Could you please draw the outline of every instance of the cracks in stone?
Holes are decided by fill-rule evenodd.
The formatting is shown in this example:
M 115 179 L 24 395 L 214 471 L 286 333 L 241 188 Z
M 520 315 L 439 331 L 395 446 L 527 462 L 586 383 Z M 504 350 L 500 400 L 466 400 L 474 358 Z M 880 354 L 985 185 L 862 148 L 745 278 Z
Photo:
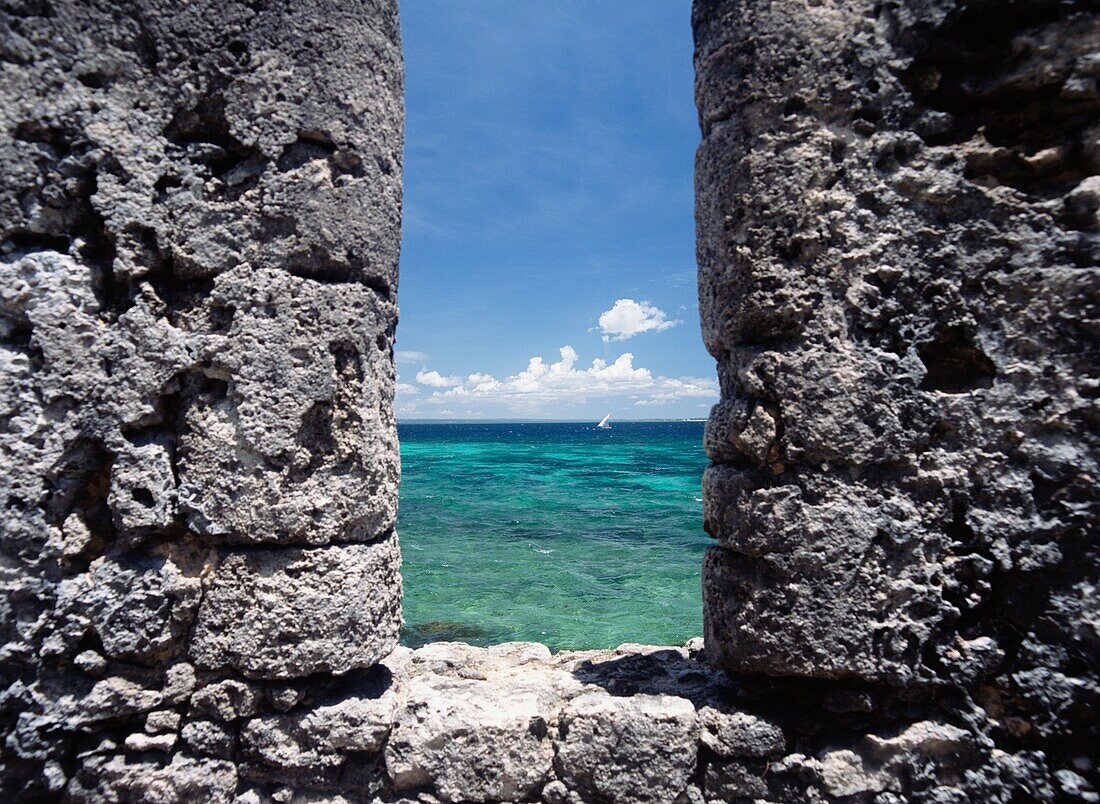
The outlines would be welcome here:
M 33 228 L 22 227 L 4 232 L 0 253 L 23 253 L 42 250 L 52 250 L 78 257 L 98 274 L 95 290 L 103 310 L 112 310 L 115 299 L 113 268 L 116 253 L 114 239 L 102 215 L 91 201 L 97 192 L 99 171 L 119 172 L 122 168 L 112 160 L 97 161 L 92 144 L 75 131 L 27 120 L 15 127 L 14 140 L 36 146 L 38 153 L 35 159 L 41 178 L 38 194 L 42 209 Z
M 214 277 L 182 277 L 173 253 L 160 247 L 155 230 L 142 227 L 137 233 L 147 271 L 142 278 L 153 290 L 166 309 L 162 312 L 174 327 L 187 331 L 199 331 L 211 333 L 228 332 L 236 312 L 232 305 L 223 305 L 213 295 Z M 132 294 L 141 292 L 139 285 L 132 290 Z
M 119 315 L 131 308 L 137 299 L 144 295 L 157 316 L 165 317 L 173 327 L 187 332 L 222 333 L 229 330 L 236 311 L 232 305 L 224 305 L 214 295 L 214 277 L 199 276 L 194 278 L 185 274 L 171 249 L 162 249 L 155 228 L 134 224 L 121 233 L 120 237 L 141 272 L 131 280 L 125 293 L 118 292 L 114 306 L 114 315 Z
M 34 341 L 34 328 L 27 315 L 25 310 L 18 311 L 4 310 L 0 312 L 0 345 L 18 351 L 26 356 L 35 372 L 41 371 L 46 363 L 41 346 Z M 16 413 L 14 410 L 0 415 L 0 423 L 7 424 Z M 41 404 L 42 400 L 41 389 L 36 386 L 33 393 Z
M 71 240 L 66 236 L 20 229 L 10 231 L 4 241 L 3 245 L 0 250 L 7 252 L 14 252 L 22 254 L 40 251 L 55 251 L 63 254 L 68 252 Z
M 954 327 L 946 330 L 933 340 L 917 346 L 917 353 L 926 370 L 926 374 L 920 385 L 921 390 L 955 394 L 967 393 L 978 389 L 991 387 L 997 374 L 996 367 L 992 361 L 981 349 L 970 335 L 960 328 Z
M 297 251 L 290 255 L 283 267 L 292 276 L 328 284 L 355 283 L 355 268 L 350 262 L 337 259 L 326 249 L 320 247 L 315 244 L 311 244 L 308 251 Z
M 74 442 L 55 466 L 46 480 L 48 492 L 44 507 L 48 519 L 60 527 L 71 514 L 78 514 L 95 538 L 95 543 L 100 549 L 115 540 L 116 532 L 107 501 L 113 457 L 98 440 L 86 438 Z
M 1082 3 L 1041 2 L 1007 5 L 991 0 L 969 3 L 949 16 L 939 28 L 922 32 L 915 60 L 900 77 L 917 101 L 935 114 L 917 127 L 928 145 L 954 145 L 982 140 L 987 146 L 965 151 L 964 176 L 980 185 L 1004 184 L 1039 199 L 1059 197 L 1093 172 L 1082 147 L 1082 133 L 1100 110 L 1100 99 L 1095 91 L 1077 85 L 1069 70 L 1077 44 L 1061 59 L 1044 53 L 1046 31 L 1062 29 L 1060 35 L 1085 41 L 1096 32 Z
M 297 541 L 254 541 L 246 542 L 234 541 L 232 537 L 216 538 L 194 534 L 188 531 L 200 543 L 205 547 L 221 551 L 226 554 L 242 554 L 297 550 L 302 551 L 314 551 L 334 547 L 360 547 L 381 544 L 395 538 L 395 527 L 389 527 L 375 533 L 368 538 L 356 538 L 336 537 L 320 543 L 312 543 Z
M 232 134 L 226 116 L 226 103 L 222 90 L 214 90 L 192 108 L 179 111 L 165 129 L 165 135 L 169 142 L 181 149 L 185 157 L 207 181 L 206 188 L 208 199 L 216 201 L 235 201 L 258 185 L 271 162 L 256 147 L 244 144 Z M 299 130 L 295 142 L 285 147 L 273 166 L 281 172 L 294 171 L 315 160 L 326 163 L 332 183 L 339 187 L 348 179 L 359 179 L 365 176 L 362 158 L 353 149 L 339 148 L 327 134 L 317 131 Z M 160 177 L 155 186 L 159 201 L 167 200 L 170 189 L 181 186 L 184 180 L 179 175 L 168 173 Z M 380 164 L 380 170 L 387 175 L 392 173 L 392 166 Z
M 282 267 L 292 276 L 325 284 L 358 284 L 369 289 L 379 296 L 382 301 L 388 303 L 392 301 L 392 289 L 387 281 L 369 273 L 369 262 L 360 256 L 355 248 L 348 248 L 343 259 L 337 257 L 329 250 L 312 243 L 307 251 L 300 250 L 290 254 Z
M 364 375 L 358 350 L 351 341 L 337 341 L 329 344 L 328 349 L 334 360 L 334 391 L 332 399 L 316 401 L 302 416 L 302 423 L 296 438 L 298 445 L 308 450 L 311 457 L 306 467 L 292 469 L 291 476 L 300 482 L 313 474 L 330 458 L 337 467 L 350 465 L 358 456 L 354 439 L 349 439 L 347 435 L 357 433 L 362 426 L 359 405 L 362 399 Z
M 392 302 L 392 295 L 393 291 L 389 283 L 382 279 L 377 277 L 366 276 L 361 280 L 361 284 L 374 292 L 386 303 Z
M 226 118 L 226 102 L 220 90 L 208 95 L 192 108 L 178 111 L 164 131 L 166 138 L 177 147 L 201 175 L 207 178 L 206 189 L 209 199 L 217 201 L 234 201 L 258 185 L 261 176 L 267 168 L 267 161 L 256 147 L 246 145 L 233 136 Z M 181 181 L 180 177 L 167 174 L 157 181 L 158 195 Z
M 181 187 L 184 184 L 182 178 L 177 175 L 170 173 L 166 173 L 156 180 L 154 185 L 154 189 L 156 193 L 156 200 L 158 204 L 163 204 L 168 200 L 169 194 L 169 190 Z
M 339 183 L 340 177 L 362 178 L 365 174 L 360 156 L 352 149 L 338 148 L 331 138 L 323 132 L 299 130 L 295 142 L 285 147 L 277 162 L 278 170 L 285 172 L 295 170 L 310 162 L 323 160 L 328 164 L 334 185 Z

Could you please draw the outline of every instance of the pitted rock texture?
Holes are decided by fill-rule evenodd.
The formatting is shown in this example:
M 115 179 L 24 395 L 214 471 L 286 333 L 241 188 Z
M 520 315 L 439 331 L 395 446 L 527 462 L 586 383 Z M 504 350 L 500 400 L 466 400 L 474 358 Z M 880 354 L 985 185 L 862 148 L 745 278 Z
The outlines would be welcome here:
M 17 1 L 0 5 L 0 496 L 5 509 L 0 529 L 0 629 L 0 799 L 193 801 L 232 798 L 239 784 L 239 734 L 225 719 L 294 704 L 295 690 L 256 687 L 346 673 L 371 666 L 394 649 L 400 625 L 400 557 L 394 528 L 400 463 L 392 407 L 401 190 L 403 78 L 396 3 L 389 1 L 267 3 Z
M 215 671 L 230 668 L 248 678 L 293 678 L 319 672 L 342 674 L 353 668 L 368 666 L 395 646 L 401 621 L 393 615 L 400 607 L 400 555 L 395 534 L 379 542 L 304 549 L 291 548 L 261 549 L 246 552 L 220 551 L 192 635 L 189 654 L 198 667 Z
M 1097 752 L 1100 640 L 1096 543 L 1098 258 L 1100 251 L 1100 16 L 1092 3 L 1056 0 L 936 0 L 792 2 L 784 0 L 697 0 L 694 9 L 696 94 L 703 137 L 696 166 L 700 306 L 705 343 L 717 361 L 722 397 L 707 422 L 704 524 L 717 541 L 704 566 L 705 628 L 709 657 L 730 672 L 822 680 L 822 693 L 841 681 L 890 689 L 915 712 L 899 740 L 908 744 L 953 744 L 944 729 L 918 729 L 922 702 L 949 693 L 978 714 L 985 740 L 1040 776 L 1097 774 L 1091 761 L 1078 768 L 1073 758 Z M 843 781 L 856 762 L 837 755 L 820 759 L 832 797 L 873 795 Z
M 435 643 L 413 651 L 400 647 L 373 669 L 283 682 L 196 681 L 188 698 L 168 707 L 158 701 L 136 730 L 86 752 L 66 793 L 78 801 L 345 802 L 464 802 L 541 801 L 553 804 L 753 801 L 790 802 L 1013 801 L 1094 798 L 1095 792 L 1079 772 L 1046 773 L 1038 755 L 1000 751 L 982 731 L 980 711 L 949 698 L 925 707 L 918 719 L 877 690 L 853 683 L 825 695 L 799 681 L 732 677 L 707 665 L 698 639 L 685 648 L 625 645 L 615 650 L 551 653 L 542 644 L 514 643 L 479 648 L 457 643 Z

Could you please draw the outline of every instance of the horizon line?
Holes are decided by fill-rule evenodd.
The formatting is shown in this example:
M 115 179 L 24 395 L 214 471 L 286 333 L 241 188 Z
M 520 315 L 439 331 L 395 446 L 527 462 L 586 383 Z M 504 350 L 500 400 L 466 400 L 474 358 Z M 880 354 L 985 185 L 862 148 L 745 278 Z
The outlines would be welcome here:
M 566 423 L 585 424 L 589 423 L 590 419 L 512 418 L 495 417 L 477 418 L 407 418 L 397 417 L 397 423 L 419 424 L 442 423 L 504 423 L 511 424 L 534 423 Z M 675 418 L 622 418 L 613 420 L 622 423 L 690 422 L 707 422 L 706 417 L 677 417 Z

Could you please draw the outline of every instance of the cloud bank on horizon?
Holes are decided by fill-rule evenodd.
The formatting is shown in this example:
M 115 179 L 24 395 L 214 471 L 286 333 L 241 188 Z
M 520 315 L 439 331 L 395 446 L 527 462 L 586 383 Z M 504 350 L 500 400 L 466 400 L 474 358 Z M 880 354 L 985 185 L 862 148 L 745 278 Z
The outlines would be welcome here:
M 526 369 L 500 380 L 488 373 L 473 373 L 464 378 L 443 376 L 437 371 L 423 368 L 416 374 L 417 385 L 399 382 L 397 386 L 397 409 L 400 416 L 456 416 L 456 411 L 446 406 L 477 405 L 461 411 L 462 415 L 483 415 L 490 412 L 485 405 L 495 406 L 497 411 L 520 415 L 541 416 L 553 411 L 567 411 L 570 405 L 582 405 L 594 399 L 624 403 L 643 408 L 658 406 L 687 399 L 705 400 L 704 408 L 718 397 L 717 381 L 708 378 L 655 376 L 649 369 L 635 366 L 633 353 L 625 352 L 613 361 L 595 358 L 588 367 L 578 367 L 579 354 L 568 344 L 559 349 L 560 360 L 549 364 L 540 356 L 531 357 Z M 420 393 L 431 390 L 425 397 Z

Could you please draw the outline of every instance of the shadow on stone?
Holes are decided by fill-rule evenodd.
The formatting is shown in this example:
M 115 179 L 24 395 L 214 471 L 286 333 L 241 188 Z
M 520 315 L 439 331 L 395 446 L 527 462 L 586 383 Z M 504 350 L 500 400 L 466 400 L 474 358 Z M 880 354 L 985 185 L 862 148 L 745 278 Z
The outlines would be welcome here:
M 625 653 L 606 660 L 590 659 L 580 662 L 572 673 L 581 682 L 600 686 L 614 696 L 651 695 L 674 695 L 691 700 L 696 706 L 720 703 L 734 698 L 736 690 L 734 682 L 723 672 L 712 670 L 701 659 L 691 658 L 684 649 L 662 647 L 649 649 L 631 646 L 641 652 Z

